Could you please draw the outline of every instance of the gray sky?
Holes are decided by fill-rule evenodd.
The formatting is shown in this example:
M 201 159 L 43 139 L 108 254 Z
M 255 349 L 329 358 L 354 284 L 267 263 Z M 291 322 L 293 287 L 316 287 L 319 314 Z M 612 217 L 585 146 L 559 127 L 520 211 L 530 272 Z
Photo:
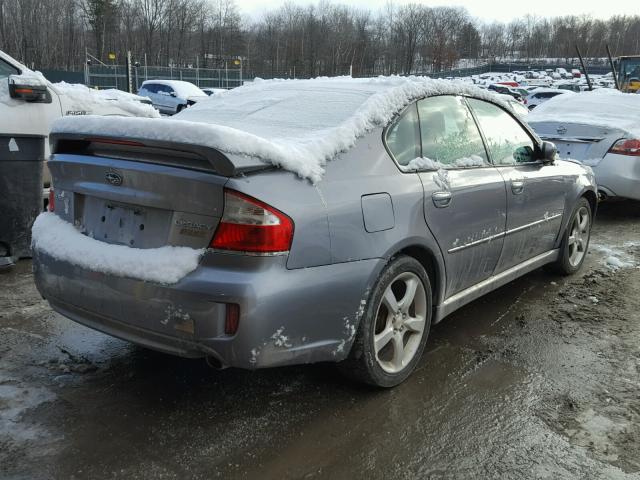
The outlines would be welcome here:
M 501 0 L 453 0 L 449 2 L 437 0 L 394 0 L 394 4 L 413 3 L 419 3 L 430 6 L 465 6 L 472 16 L 489 21 L 493 20 L 506 21 L 528 14 L 534 14 L 538 16 L 553 16 L 589 14 L 598 18 L 607 18 L 616 14 L 637 14 L 639 11 L 637 3 L 632 0 L 537 0 L 532 1 L 520 0 L 513 1 Z M 237 4 L 242 12 L 253 17 L 259 16 L 262 12 L 281 6 L 285 0 L 237 0 Z M 356 7 L 377 10 L 386 4 L 388 0 L 337 0 L 330 3 L 348 4 Z M 291 0 L 294 4 L 305 5 L 318 3 L 314 0 Z

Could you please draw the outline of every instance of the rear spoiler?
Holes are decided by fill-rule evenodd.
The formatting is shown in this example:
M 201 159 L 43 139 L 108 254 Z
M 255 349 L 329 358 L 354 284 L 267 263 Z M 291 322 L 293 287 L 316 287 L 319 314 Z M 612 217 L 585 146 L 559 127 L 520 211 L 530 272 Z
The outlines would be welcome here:
M 212 147 L 168 141 L 133 138 L 120 139 L 108 136 L 92 135 L 73 133 L 52 133 L 49 140 L 52 154 L 67 154 L 97 156 L 158 164 L 208 172 L 230 177 L 246 173 L 275 167 L 257 158 L 243 155 L 224 153 Z

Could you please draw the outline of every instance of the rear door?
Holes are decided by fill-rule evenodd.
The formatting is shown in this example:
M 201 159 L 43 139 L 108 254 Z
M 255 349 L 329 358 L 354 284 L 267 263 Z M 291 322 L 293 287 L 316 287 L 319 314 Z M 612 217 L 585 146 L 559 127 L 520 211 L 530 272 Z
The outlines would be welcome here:
M 438 96 L 419 100 L 418 107 L 422 145 L 422 156 L 435 163 L 436 170 L 419 172 L 424 188 L 424 209 L 426 222 L 437 240 L 445 259 L 447 280 L 446 293 L 448 297 L 491 276 L 501 255 L 506 216 L 506 197 L 504 180 L 498 170 L 490 164 L 482 139 L 475 122 L 463 98 L 454 96 Z
M 561 225 L 569 179 L 564 176 L 559 165 L 541 163 L 536 142 L 526 129 L 508 112 L 493 104 L 481 100 L 469 98 L 468 102 L 476 116 L 487 143 L 487 147 L 493 163 L 503 176 L 506 183 L 507 199 L 507 219 L 504 246 L 501 257 L 496 269 L 496 274 L 535 256 L 553 249 Z

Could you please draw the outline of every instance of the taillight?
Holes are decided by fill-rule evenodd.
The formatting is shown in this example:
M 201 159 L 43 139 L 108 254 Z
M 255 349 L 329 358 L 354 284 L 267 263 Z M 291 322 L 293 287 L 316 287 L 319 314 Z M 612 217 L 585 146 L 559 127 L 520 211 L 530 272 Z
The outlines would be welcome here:
M 272 253 L 285 252 L 289 250 L 292 242 L 294 227 L 293 221 L 282 212 L 254 198 L 232 190 L 225 189 L 225 201 L 223 215 L 209 247 L 217 249 L 237 251 L 252 253 Z
M 610 148 L 609 152 L 617 154 L 633 156 L 640 156 L 640 139 L 620 139 Z
M 52 187 L 49 189 L 48 198 L 48 207 L 47 207 L 49 212 L 53 212 L 55 208 L 55 197 L 54 190 Z

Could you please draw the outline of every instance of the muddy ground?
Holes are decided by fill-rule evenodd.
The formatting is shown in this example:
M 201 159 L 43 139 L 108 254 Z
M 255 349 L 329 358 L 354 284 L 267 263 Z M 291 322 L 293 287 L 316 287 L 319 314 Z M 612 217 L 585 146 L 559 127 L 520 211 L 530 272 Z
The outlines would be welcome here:
M 30 479 L 247 478 L 521 478 L 640 479 L 640 203 L 602 204 L 593 235 L 591 252 L 581 273 L 567 279 L 539 270 L 471 304 L 434 327 L 421 366 L 406 383 L 390 391 L 370 390 L 343 380 L 329 364 L 261 371 L 211 370 L 202 361 L 174 358 L 139 348 L 82 327 L 52 312 L 35 290 L 28 261 L 21 262 L 12 272 L 0 275 L 0 478 Z

